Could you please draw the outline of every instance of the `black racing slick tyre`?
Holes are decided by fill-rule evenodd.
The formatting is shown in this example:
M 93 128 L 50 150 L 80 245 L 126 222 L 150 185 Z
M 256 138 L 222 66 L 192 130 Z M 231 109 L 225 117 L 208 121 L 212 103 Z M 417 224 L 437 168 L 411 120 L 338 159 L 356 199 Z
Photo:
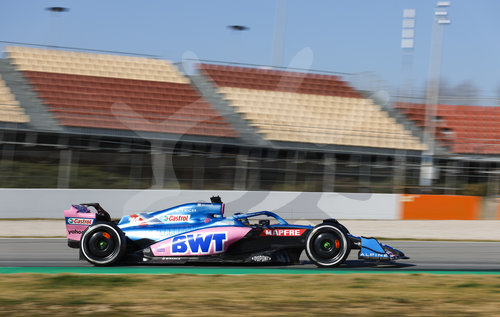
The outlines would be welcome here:
M 323 223 L 313 228 L 309 234 L 306 243 L 306 253 L 309 259 L 319 267 L 335 267 L 340 265 L 345 261 L 349 254 L 351 249 L 351 243 L 347 234 L 347 231 L 340 225 L 332 223 Z
M 117 262 L 123 257 L 126 247 L 126 240 L 123 233 L 114 223 L 106 222 L 96 222 L 95 224 L 87 228 L 82 235 L 80 242 L 80 250 L 83 257 L 89 262 L 95 265 L 101 266 L 110 265 Z

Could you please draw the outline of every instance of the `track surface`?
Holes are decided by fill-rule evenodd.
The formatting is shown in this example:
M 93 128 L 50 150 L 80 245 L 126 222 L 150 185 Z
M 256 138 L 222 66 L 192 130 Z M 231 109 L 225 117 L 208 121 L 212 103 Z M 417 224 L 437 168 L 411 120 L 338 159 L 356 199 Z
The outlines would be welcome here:
M 500 271 L 500 242 L 441 242 L 419 241 L 384 241 L 382 242 L 401 250 L 412 259 L 399 261 L 396 265 L 381 265 L 377 266 L 368 262 L 357 260 L 357 250 L 353 250 L 346 264 L 334 270 L 344 269 L 364 271 L 376 269 L 382 271 L 386 269 L 395 269 L 405 271 L 411 270 L 416 271 L 441 271 L 445 270 L 464 271 Z M 23 239 L 13 238 L 11 239 L 0 239 L 0 267 L 81 267 L 92 266 L 86 262 L 78 260 L 78 250 L 67 247 L 66 239 Z M 296 266 L 287 266 L 286 268 L 294 269 L 299 268 L 315 268 L 303 254 L 304 265 Z

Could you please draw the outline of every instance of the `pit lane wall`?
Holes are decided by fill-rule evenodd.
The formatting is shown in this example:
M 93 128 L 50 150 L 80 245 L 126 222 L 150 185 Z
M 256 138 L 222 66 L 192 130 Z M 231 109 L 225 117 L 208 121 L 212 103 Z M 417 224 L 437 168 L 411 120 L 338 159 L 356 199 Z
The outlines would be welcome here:
M 267 210 L 276 212 L 285 219 L 323 219 L 327 218 L 348 219 L 393 220 L 457 220 L 500 219 L 500 206 L 495 198 L 494 214 L 488 218 L 482 217 L 482 197 L 469 196 L 419 195 L 344 193 L 337 193 L 266 191 L 178 190 L 106 190 L 84 189 L 0 189 L 0 219 L 13 218 L 63 218 L 63 210 L 70 208 L 70 204 L 98 202 L 115 218 L 134 213 L 160 210 L 183 203 L 208 201 L 211 196 L 219 194 L 226 205 L 226 215 L 242 212 Z

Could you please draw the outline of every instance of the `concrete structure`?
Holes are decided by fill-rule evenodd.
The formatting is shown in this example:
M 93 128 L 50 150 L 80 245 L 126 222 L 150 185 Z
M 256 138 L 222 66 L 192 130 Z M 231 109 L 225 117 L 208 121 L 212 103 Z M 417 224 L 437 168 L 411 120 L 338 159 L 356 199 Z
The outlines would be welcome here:
M 39 218 L 62 218 L 63 211 L 73 204 L 88 202 L 99 202 L 115 219 L 131 213 L 153 211 L 189 202 L 208 201 L 211 196 L 220 195 L 226 204 L 226 215 L 241 212 L 267 210 L 276 212 L 285 219 L 296 220 L 311 219 L 318 220 L 327 218 L 385 220 L 471 220 L 484 219 L 480 208 L 487 206 L 487 219 L 500 219 L 492 214 L 492 204 L 499 204 L 490 200 L 487 204 L 482 204 L 482 198 L 470 196 L 420 195 L 342 193 L 266 191 L 193 190 L 107 190 L 85 189 L 0 189 L 0 219 Z

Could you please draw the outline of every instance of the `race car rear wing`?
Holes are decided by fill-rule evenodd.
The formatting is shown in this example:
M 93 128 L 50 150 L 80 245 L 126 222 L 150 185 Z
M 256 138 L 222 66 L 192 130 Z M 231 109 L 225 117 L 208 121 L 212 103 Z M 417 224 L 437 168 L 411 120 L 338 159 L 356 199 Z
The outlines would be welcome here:
M 109 213 L 102 208 L 99 203 L 82 203 L 78 204 L 72 205 L 70 209 L 64 211 L 66 230 L 68 241 L 68 246 L 75 248 L 79 248 L 80 239 L 84 231 L 91 225 L 97 221 L 112 221 Z M 95 211 L 94 213 L 87 207 L 93 207 Z

